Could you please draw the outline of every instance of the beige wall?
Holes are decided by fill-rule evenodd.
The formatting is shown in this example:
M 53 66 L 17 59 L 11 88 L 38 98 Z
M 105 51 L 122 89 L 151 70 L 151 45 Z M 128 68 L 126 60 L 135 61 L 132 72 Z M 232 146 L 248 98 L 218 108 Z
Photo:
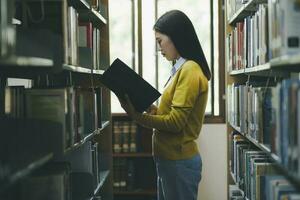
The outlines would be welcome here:
M 227 164 L 226 131 L 226 124 L 208 124 L 203 126 L 201 133 L 198 140 L 199 147 L 202 158 L 203 163 L 202 174 L 202 179 L 199 186 L 199 191 L 198 200 L 227 200 L 227 193 L 226 189 L 227 181 L 227 172 L 226 168 Z

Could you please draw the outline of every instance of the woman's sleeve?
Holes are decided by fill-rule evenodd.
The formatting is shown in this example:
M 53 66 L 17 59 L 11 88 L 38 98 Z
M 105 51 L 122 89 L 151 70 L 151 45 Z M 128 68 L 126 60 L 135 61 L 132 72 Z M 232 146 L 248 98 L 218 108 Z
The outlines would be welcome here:
M 170 132 L 180 132 L 186 124 L 189 116 L 193 108 L 193 106 L 198 97 L 200 90 L 200 85 L 199 74 L 197 73 L 188 66 L 182 69 L 177 82 L 175 92 L 173 96 L 171 110 L 168 114 L 162 115 L 137 114 L 134 117 L 135 121 L 140 124 L 147 127 L 165 131 Z

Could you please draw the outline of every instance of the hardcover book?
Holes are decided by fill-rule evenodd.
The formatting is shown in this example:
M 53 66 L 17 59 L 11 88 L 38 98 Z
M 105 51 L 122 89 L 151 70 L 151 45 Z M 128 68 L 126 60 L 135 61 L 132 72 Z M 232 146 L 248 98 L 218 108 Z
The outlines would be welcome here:
M 103 74 L 100 79 L 101 82 L 118 96 L 119 98 L 124 99 L 126 93 L 127 94 L 133 105 L 138 112 L 142 112 L 146 110 L 153 102 L 159 98 L 161 94 L 153 87 L 127 65 L 119 59 L 117 58 L 107 70 Z

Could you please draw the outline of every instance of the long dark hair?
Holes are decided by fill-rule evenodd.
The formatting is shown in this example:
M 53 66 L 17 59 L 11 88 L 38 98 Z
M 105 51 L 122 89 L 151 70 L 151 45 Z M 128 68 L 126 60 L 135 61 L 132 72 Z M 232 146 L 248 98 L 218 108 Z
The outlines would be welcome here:
M 162 15 L 156 22 L 154 26 L 154 30 L 162 33 L 167 35 L 173 41 L 174 45 L 179 53 L 183 58 L 192 60 L 199 64 L 204 74 L 209 81 L 211 79 L 211 75 L 208 64 L 197 36 L 193 25 L 189 18 L 182 12 L 178 10 L 171 10 Z

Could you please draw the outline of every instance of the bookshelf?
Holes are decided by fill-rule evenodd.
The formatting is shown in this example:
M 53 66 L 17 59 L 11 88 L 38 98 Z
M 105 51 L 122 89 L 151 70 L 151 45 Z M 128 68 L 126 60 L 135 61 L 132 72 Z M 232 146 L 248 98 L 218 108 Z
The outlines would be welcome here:
M 113 137 L 113 145 L 114 181 L 114 199 L 121 200 L 134 199 L 138 200 L 139 199 L 152 200 L 156 199 L 156 170 L 152 155 L 152 130 L 138 125 L 129 118 L 127 114 L 119 113 L 112 113 Z
M 298 107 L 299 97 L 300 45 L 291 43 L 293 39 L 300 40 L 299 24 L 294 23 L 295 17 L 300 14 L 291 7 L 300 8 L 300 2 L 294 1 L 250 0 L 246 1 L 226 0 L 225 5 L 225 33 L 226 49 L 225 47 L 227 73 L 226 78 L 227 90 L 226 95 L 227 106 L 228 158 L 228 199 L 234 198 L 253 199 L 274 199 L 276 195 L 290 199 L 300 196 L 300 187 L 299 164 L 300 154 L 297 153 L 300 145 L 298 140 L 300 131 L 298 126 L 300 118 Z
M 0 199 L 12 200 L 39 199 L 74 200 L 96 199 L 113 200 L 112 131 L 112 122 L 110 106 L 110 91 L 101 84 L 99 77 L 109 65 L 109 51 L 108 0 L 3 0 L 0 4 L 1 8 L 0 15 L 1 19 L 0 30 L 0 131 L 1 136 L 0 147 Z

